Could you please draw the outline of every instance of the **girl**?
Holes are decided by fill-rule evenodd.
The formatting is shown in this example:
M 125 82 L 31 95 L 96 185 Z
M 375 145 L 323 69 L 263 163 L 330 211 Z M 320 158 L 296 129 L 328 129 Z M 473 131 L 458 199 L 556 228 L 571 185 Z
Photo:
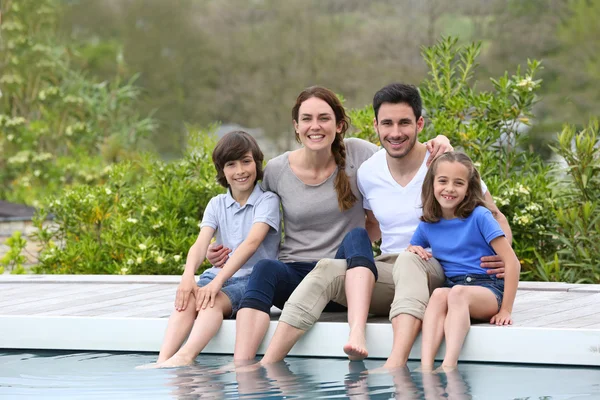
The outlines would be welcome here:
M 469 157 L 461 152 L 448 152 L 434 160 L 425 177 L 422 192 L 423 216 L 407 250 L 427 260 L 433 256 L 440 262 L 447 277 L 445 287 L 436 289 L 432 295 L 424 316 L 422 332 L 422 368 L 426 371 L 433 369 L 434 359 L 444 336 L 446 340 L 446 353 L 442 365 L 443 369 L 452 369 L 456 367 L 460 351 L 470 326 L 470 319 L 483 320 L 489 319 L 492 324 L 503 325 L 512 324 L 511 314 L 519 280 L 520 265 L 516 256 L 499 225 L 485 205 L 482 193 L 480 176 Z M 498 254 L 505 261 L 505 281 L 487 273 L 480 265 L 480 257 L 492 253 Z M 431 254 L 424 249 L 431 247 Z
M 280 222 L 279 199 L 275 193 L 264 191 L 255 183 L 263 177 L 262 165 L 263 155 L 252 135 L 236 130 L 227 134 L 216 145 L 212 156 L 217 172 L 217 181 L 229 191 L 211 199 L 205 209 L 198 238 L 189 251 L 182 279 L 177 291 L 174 311 L 169 320 L 167 329 L 157 362 L 156 367 L 173 367 L 191 364 L 197 356 L 219 329 L 224 317 L 234 317 L 239 308 L 250 275 L 256 262 L 263 259 L 277 259 L 280 238 L 279 231 Z M 210 268 L 201 275 L 197 284 L 194 277 L 196 270 L 205 257 L 207 249 L 216 231 L 216 242 L 234 250 L 222 268 Z M 179 348 L 189 333 L 185 346 Z

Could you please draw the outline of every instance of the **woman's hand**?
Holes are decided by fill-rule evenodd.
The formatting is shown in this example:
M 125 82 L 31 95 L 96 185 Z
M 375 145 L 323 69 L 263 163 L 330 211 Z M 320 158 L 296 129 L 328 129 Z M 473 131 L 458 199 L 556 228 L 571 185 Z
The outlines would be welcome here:
M 498 313 L 491 318 L 490 322 L 491 324 L 502 325 L 512 325 L 513 322 L 511 317 L 511 313 L 507 311 L 501 309 Z
M 228 259 L 230 252 L 231 254 L 231 249 L 223 246 L 222 244 L 216 245 L 213 243 L 211 243 L 208 248 L 206 257 L 211 264 L 215 267 L 221 268 L 225 263 Z
M 421 246 L 417 246 L 409 245 L 409 246 L 406 250 L 419 256 L 424 260 L 429 260 L 432 256 L 432 254 L 427 251 L 422 247 Z
M 206 309 L 207 306 L 213 307 L 217 296 L 222 287 L 222 285 L 216 278 L 207 285 L 198 289 L 196 293 L 196 310 L 199 311 L 202 309 Z
M 175 303 L 175 309 L 178 311 L 184 311 L 188 304 L 190 295 L 197 289 L 197 286 L 194 275 L 184 275 L 177 289 Z

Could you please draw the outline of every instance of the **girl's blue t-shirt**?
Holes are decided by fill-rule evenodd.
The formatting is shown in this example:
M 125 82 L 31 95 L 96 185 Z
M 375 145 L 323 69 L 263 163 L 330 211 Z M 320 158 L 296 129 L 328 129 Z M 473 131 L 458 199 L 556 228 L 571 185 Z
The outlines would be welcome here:
M 441 264 L 447 277 L 452 277 L 469 274 L 487 274 L 486 270 L 480 266 L 482 256 L 496 255 L 490 244 L 493 239 L 505 235 L 498 223 L 488 209 L 482 206 L 477 206 L 471 214 L 465 219 L 456 218 L 450 220 L 442 219 L 436 223 L 420 222 L 411 240 L 411 245 L 420 246 L 431 249 L 433 255 Z

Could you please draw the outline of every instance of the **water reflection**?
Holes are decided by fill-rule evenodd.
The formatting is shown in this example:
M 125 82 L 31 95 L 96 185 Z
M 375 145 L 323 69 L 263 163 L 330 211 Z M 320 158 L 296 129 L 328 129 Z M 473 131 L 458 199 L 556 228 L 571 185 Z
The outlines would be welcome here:
M 214 399 L 301 398 L 400 399 L 404 400 L 421 399 L 484 399 L 488 400 L 523 399 L 570 399 L 600 399 L 600 368 L 590 368 L 462 363 L 457 370 L 448 373 L 426 374 L 418 372 L 418 362 L 409 363 L 409 367 L 388 371 L 380 371 L 381 360 L 369 360 L 351 363 L 342 359 L 310 358 L 289 358 L 284 362 L 245 373 L 222 367 L 232 362 L 232 356 L 200 356 L 192 367 L 164 370 L 134 370 L 135 366 L 150 362 L 156 356 L 145 354 L 108 353 L 34 353 L 0 352 L 0 398 L 80 399 L 84 397 L 142 399 Z

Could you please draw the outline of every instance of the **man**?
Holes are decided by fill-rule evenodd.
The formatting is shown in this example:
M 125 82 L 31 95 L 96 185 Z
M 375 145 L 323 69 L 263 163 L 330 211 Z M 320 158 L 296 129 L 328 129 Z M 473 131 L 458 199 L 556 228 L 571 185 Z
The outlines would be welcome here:
M 416 87 L 404 84 L 392 84 L 383 88 L 374 95 L 373 105 L 375 113 L 374 125 L 383 148 L 362 164 L 358 171 L 358 184 L 367 214 L 378 221 L 378 226 L 367 226 L 370 239 L 374 241 L 382 238 L 382 255 L 376 259 L 377 283 L 372 271 L 365 267 L 346 270 L 346 260 L 323 260 L 306 276 L 285 305 L 277 328 L 261 364 L 266 364 L 282 360 L 297 341 L 315 323 L 328 301 L 347 305 L 350 336 L 344 350 L 352 361 L 362 359 L 368 355 L 365 336 L 366 320 L 369 313 L 381 315 L 389 313 L 394 335 L 392 352 L 384 367 L 393 368 L 405 365 L 414 341 L 418 335 L 430 292 L 444 284 L 445 277 L 440 264 L 433 258 L 427 261 L 405 250 L 418 224 L 421 213 L 421 187 L 427 170 L 429 150 L 417 139 L 424 126 L 421 97 Z M 511 239 L 510 228 L 506 219 L 496 207 L 484 184 L 485 198 L 507 237 Z M 489 272 L 503 274 L 502 261 L 497 255 L 482 258 L 482 266 L 498 268 Z

